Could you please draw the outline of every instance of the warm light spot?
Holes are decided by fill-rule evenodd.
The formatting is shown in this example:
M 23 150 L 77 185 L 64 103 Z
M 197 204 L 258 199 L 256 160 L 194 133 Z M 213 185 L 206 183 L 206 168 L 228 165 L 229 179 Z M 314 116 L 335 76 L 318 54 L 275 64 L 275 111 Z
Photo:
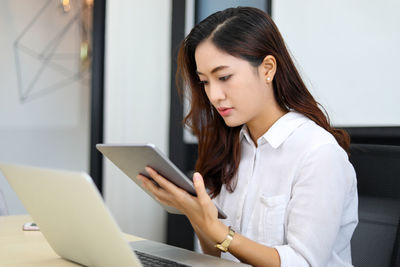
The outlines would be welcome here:
M 83 60 L 87 58 L 88 54 L 88 43 L 86 42 L 82 42 L 81 45 L 80 54 L 81 60 Z
M 61 0 L 62 5 L 64 13 L 65 12 L 66 12 L 70 11 L 71 7 L 70 2 L 70 0 Z

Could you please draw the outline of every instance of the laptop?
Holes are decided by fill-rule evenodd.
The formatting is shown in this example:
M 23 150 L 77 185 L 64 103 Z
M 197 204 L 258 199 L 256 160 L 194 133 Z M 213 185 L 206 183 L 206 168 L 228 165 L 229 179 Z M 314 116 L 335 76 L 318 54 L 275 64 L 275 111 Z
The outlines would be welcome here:
M 33 219 L 38 225 L 42 233 L 56 253 L 63 258 L 79 264 L 91 266 L 166 266 L 162 261 L 178 266 L 248 266 L 248 265 L 197 253 L 191 251 L 149 240 L 144 240 L 128 242 L 105 205 L 101 196 L 90 176 L 84 173 L 6 164 L 0 164 L 0 170 L 6 178 Z

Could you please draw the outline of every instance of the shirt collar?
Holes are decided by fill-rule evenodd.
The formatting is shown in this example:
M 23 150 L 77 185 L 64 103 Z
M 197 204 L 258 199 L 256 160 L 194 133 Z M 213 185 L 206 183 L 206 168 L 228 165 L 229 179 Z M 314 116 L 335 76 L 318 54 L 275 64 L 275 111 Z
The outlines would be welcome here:
M 267 142 L 275 149 L 279 147 L 295 130 L 297 128 L 305 122 L 309 120 L 306 116 L 300 113 L 294 111 L 290 111 L 284 115 L 275 122 L 268 130 L 268 131 L 257 140 L 257 144 L 261 145 Z M 247 126 L 244 124 L 240 132 L 240 141 L 244 136 L 248 142 L 251 143 L 253 142 L 250 136 Z
M 251 138 L 246 124 L 244 124 L 241 129 L 240 134 L 240 140 L 241 142 L 244 137 L 249 143 L 252 143 L 253 142 Z

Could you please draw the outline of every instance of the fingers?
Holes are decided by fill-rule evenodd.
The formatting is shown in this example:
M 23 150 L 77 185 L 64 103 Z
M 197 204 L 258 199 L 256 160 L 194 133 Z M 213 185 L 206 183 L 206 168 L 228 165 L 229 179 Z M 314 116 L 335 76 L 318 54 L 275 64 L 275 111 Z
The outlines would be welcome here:
M 142 187 L 148 191 L 154 198 L 154 199 L 162 204 L 170 206 L 174 206 L 172 201 L 173 199 L 172 195 L 160 187 L 154 184 L 154 182 L 150 180 L 146 177 L 138 174 L 137 178 L 141 181 L 142 181 Z
M 177 188 L 177 187 L 159 174 L 156 171 L 149 167 L 145 167 L 146 172 L 147 171 L 151 178 L 152 178 L 164 189 L 170 192 L 174 192 Z
M 206 191 L 204 181 L 200 173 L 196 172 L 193 176 L 193 180 L 195 189 L 200 202 L 204 203 L 210 201 L 210 198 Z
M 155 196 L 156 200 L 160 201 L 166 199 L 168 195 L 168 193 L 160 187 L 158 186 L 152 181 L 148 178 L 144 176 L 139 174 L 137 177 L 141 182 L 142 180 L 142 186 L 144 187 L 149 191 Z
M 176 186 L 165 178 L 159 174 L 153 169 L 149 167 L 145 168 L 150 177 L 160 186 L 157 186 L 151 183 L 147 183 L 152 189 L 153 194 L 157 194 L 157 192 L 159 192 L 163 191 L 169 194 L 169 198 L 168 202 L 171 202 L 171 195 L 173 195 L 176 199 L 181 201 L 190 195 L 184 190 Z M 158 198 L 161 199 L 161 196 Z

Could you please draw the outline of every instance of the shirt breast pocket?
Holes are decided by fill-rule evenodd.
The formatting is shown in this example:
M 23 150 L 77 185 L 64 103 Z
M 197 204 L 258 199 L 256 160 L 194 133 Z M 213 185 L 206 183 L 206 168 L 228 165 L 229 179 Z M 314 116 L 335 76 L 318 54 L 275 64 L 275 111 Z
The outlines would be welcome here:
M 285 228 L 285 218 L 288 199 L 287 195 L 278 195 L 274 196 L 268 196 L 270 197 L 262 196 L 260 198 L 260 204 L 261 209 L 260 214 L 259 230 L 260 236 L 258 237 L 262 240 L 258 240 L 262 243 L 269 246 L 273 246 L 280 245 L 284 244 Z

